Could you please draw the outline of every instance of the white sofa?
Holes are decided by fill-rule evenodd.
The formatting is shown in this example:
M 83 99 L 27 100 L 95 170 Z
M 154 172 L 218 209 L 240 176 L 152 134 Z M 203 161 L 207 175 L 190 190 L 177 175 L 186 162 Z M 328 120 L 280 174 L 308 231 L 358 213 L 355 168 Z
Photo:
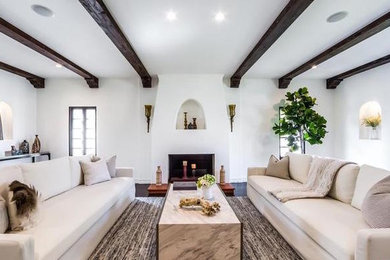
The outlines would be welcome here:
M 135 197 L 135 187 L 132 168 L 117 168 L 116 177 L 108 181 L 89 186 L 83 185 L 83 178 L 79 163 L 80 160 L 87 160 L 89 157 L 65 157 L 48 161 L 31 164 L 23 164 L 0 169 L 0 195 L 7 196 L 6 188 L 14 179 L 35 186 L 42 196 L 43 201 L 40 212 L 40 220 L 37 226 L 25 231 L 0 234 L 0 259 L 15 260 L 50 259 L 87 259 L 91 253 L 106 233 Z
M 247 194 L 250 199 L 257 208 L 272 224 L 293 248 L 305 259 L 346 259 L 369 260 L 379 260 L 390 259 L 390 229 L 371 229 L 364 220 L 360 209 L 365 196 L 370 188 L 377 182 L 390 174 L 390 172 L 380 169 L 365 165 L 360 167 L 352 164 L 345 165 L 338 172 L 328 197 L 321 199 L 304 199 L 292 200 L 285 203 L 280 202 L 268 192 L 283 187 L 293 187 L 302 185 L 306 181 L 312 159 L 311 155 L 289 154 L 290 160 L 289 170 L 292 179 L 288 180 L 265 176 L 266 168 L 260 167 L 248 168 Z

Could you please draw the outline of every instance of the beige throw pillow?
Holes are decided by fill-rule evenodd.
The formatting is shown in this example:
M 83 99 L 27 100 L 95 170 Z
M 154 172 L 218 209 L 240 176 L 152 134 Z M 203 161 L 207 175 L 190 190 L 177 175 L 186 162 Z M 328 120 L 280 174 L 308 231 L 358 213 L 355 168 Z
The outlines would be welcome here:
M 365 198 L 362 205 L 362 214 L 367 223 L 373 228 L 390 228 L 390 175 L 376 184 L 370 189 Z
M 106 162 L 102 160 L 100 160 L 96 162 L 86 162 L 80 161 L 80 163 L 84 176 L 84 184 L 88 186 L 88 185 L 92 185 L 98 183 L 110 180 L 111 178 L 110 174 L 108 170 Z
M 111 157 L 107 159 L 106 158 L 107 167 L 110 174 L 111 178 L 114 178 L 116 175 L 116 160 L 117 156 L 115 155 Z M 91 160 L 92 162 L 96 162 L 100 160 L 101 160 L 101 158 L 97 156 L 92 156 Z
M 273 155 L 271 155 L 266 171 L 265 175 L 267 176 L 271 176 L 280 178 L 285 179 L 290 179 L 289 170 L 289 157 L 287 156 L 283 158 L 280 160 Z

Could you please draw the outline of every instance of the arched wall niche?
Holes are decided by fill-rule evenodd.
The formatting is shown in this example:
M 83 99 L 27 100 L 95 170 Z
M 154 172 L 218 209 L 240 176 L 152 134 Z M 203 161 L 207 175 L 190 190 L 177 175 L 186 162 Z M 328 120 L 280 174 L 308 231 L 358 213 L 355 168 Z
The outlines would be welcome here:
M 370 101 L 365 103 L 360 107 L 359 114 L 359 139 L 366 139 L 377 140 L 381 139 L 382 112 L 381 106 L 378 102 L 374 101 Z
M 176 129 L 180 130 L 180 129 L 184 130 L 185 129 L 184 122 L 184 112 L 187 112 L 187 123 L 189 124 L 193 122 L 193 118 L 196 118 L 197 130 L 204 129 L 206 129 L 206 121 L 204 111 L 200 103 L 197 101 L 193 99 L 187 99 L 181 106 L 178 112 L 177 116 L 176 125 Z
M 0 141 L 13 139 L 13 117 L 12 108 L 6 103 L 2 101 L 0 101 Z

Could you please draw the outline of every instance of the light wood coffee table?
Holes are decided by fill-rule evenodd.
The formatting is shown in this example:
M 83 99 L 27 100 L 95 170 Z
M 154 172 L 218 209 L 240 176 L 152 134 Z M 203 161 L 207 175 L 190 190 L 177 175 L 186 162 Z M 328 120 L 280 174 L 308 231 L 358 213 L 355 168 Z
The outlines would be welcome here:
M 213 216 L 206 216 L 202 214 L 200 210 L 190 209 L 183 209 L 179 207 L 179 202 L 181 198 L 188 197 L 201 197 L 201 191 L 173 191 L 171 184 L 165 199 L 164 206 L 157 227 L 157 258 L 162 260 L 181 259 L 221 259 L 225 260 L 230 259 L 241 259 L 242 247 L 242 224 L 238 219 L 229 204 L 220 188 L 216 185 L 212 186 L 214 198 L 213 201 L 218 202 L 221 206 L 221 210 Z

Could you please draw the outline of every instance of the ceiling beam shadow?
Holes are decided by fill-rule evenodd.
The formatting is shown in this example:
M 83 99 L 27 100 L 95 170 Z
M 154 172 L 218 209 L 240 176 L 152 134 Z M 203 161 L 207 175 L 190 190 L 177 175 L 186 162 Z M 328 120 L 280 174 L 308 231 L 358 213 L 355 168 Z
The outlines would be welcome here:
M 105 5 L 102 0 L 79 0 L 79 1 L 96 22 L 111 40 L 118 49 L 128 61 L 141 78 L 143 87 L 146 88 L 152 88 L 152 79 L 142 62 L 139 58 L 124 34 L 109 11 Z
M 272 24 L 256 45 L 242 63 L 232 76 L 230 80 L 230 87 L 234 88 L 238 88 L 240 84 L 241 79 L 244 75 L 260 58 L 276 41 L 289 27 L 305 10 L 314 0 L 290 0 L 289 2 Z
M 279 79 L 279 88 L 287 88 L 293 78 L 301 74 L 310 69 L 314 66 L 316 66 L 325 61 L 333 57 L 357 44 L 378 33 L 390 26 L 390 11 L 384 15 L 351 35 L 343 40 L 324 51 L 318 55 L 297 68 L 285 75 Z M 337 84 L 335 80 L 332 84 Z

